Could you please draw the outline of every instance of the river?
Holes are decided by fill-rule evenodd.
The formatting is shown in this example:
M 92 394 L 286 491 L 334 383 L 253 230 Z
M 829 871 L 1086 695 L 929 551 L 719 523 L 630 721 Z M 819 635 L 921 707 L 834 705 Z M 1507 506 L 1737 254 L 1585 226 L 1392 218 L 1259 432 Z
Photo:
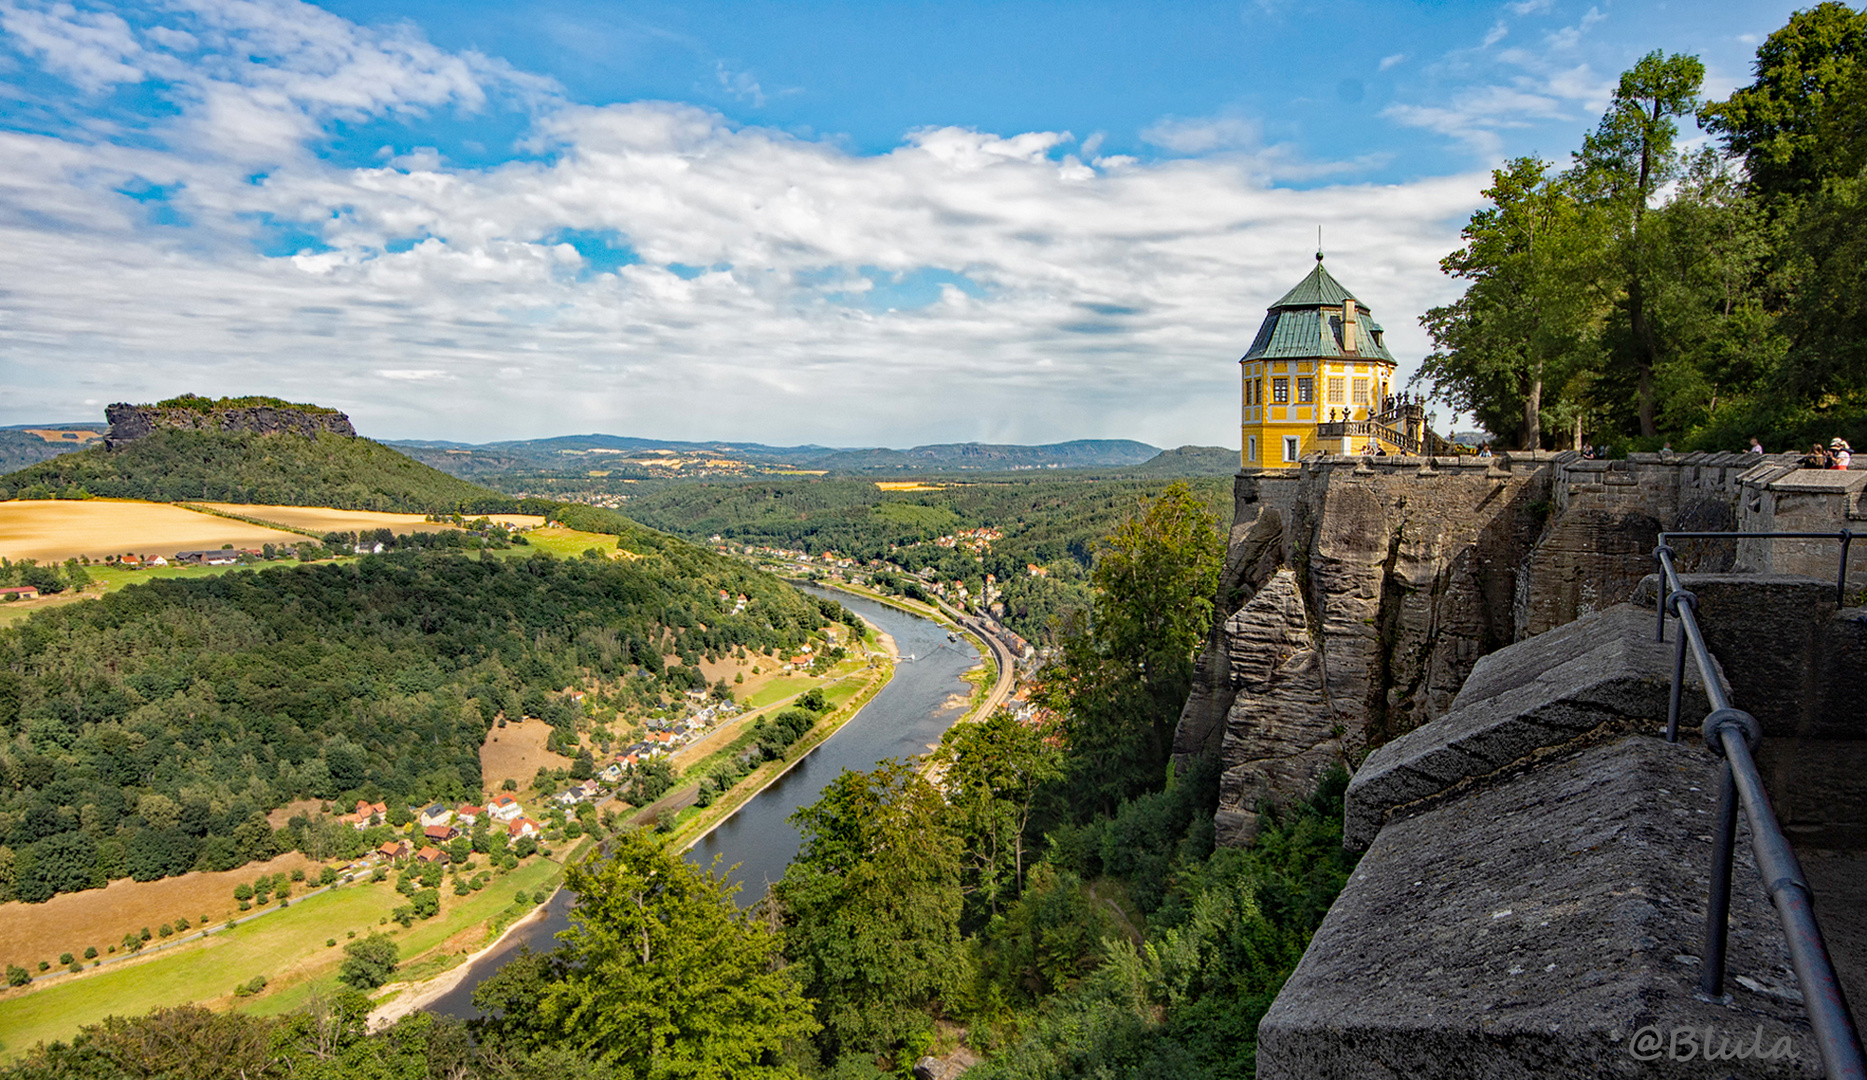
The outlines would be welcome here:
M 888 684 L 848 723 L 689 850 L 689 860 L 707 866 L 717 854 L 743 887 L 736 900 L 743 906 L 756 902 L 781 875 L 802 842 L 788 818 L 793 811 L 816 800 L 823 788 L 845 769 L 866 770 L 885 759 L 923 753 L 959 718 L 973 686 L 959 677 L 980 662 L 979 652 L 967 638 L 949 642 L 946 631 L 933 622 L 860 597 L 806 587 L 807 592 L 836 599 L 892 637 L 902 658 Z M 461 983 L 426 1006 L 429 1012 L 465 1018 L 479 1015 L 471 1003 L 472 990 L 526 945 L 537 952 L 554 947 L 556 934 L 568 927 L 573 896 L 563 889 L 546 905 L 545 916 L 509 933 L 498 949 L 472 963 Z

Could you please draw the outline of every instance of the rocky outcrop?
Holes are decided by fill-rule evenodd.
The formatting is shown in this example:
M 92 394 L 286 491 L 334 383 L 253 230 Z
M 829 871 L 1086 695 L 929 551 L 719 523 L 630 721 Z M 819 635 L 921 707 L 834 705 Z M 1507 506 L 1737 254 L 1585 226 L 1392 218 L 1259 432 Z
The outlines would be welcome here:
M 1213 631 L 1197 663 L 1195 684 L 1175 732 L 1175 763 L 1216 752 L 1224 770 L 1217 833 L 1224 844 L 1250 841 L 1259 802 L 1301 798 L 1332 763 L 1357 766 L 1370 751 L 1446 713 L 1479 657 L 1627 601 L 1654 567 L 1652 552 L 1660 531 L 1782 528 L 1837 529 L 1866 518 L 1867 473 L 1813 473 L 1780 456 L 1739 454 L 1641 455 L 1618 461 L 1584 460 L 1573 454 L 1535 453 L 1491 459 L 1316 457 L 1293 471 L 1242 473 L 1235 480 L 1235 515 Z M 1681 572 L 1833 571 L 1833 540 L 1735 544 L 1715 540 L 1674 543 Z M 1858 559 L 1850 581 L 1867 586 L 1867 560 Z M 1250 655 L 1269 648 L 1276 662 Z
M 1246 843 L 1255 832 L 1258 803 L 1301 797 L 1332 765 L 1357 762 L 1371 748 L 1443 711 L 1478 657 L 1510 641 L 1514 568 L 1527 555 L 1540 523 L 1529 507 L 1545 495 L 1548 476 L 1532 461 L 1517 469 L 1504 459 L 1393 459 L 1308 464 L 1296 475 L 1239 477 L 1237 519 L 1221 592 L 1222 620 L 1199 661 L 1200 680 L 1183 713 L 1174 748 L 1179 761 L 1213 750 L 1221 755 L 1223 774 L 1217 822 L 1221 843 Z
M 223 399 L 219 401 L 184 397 L 179 404 L 166 402 L 161 405 L 110 404 L 105 413 L 110 426 L 103 442 L 109 449 L 150 436 L 160 429 L 314 436 L 320 432 L 355 438 L 356 434 L 347 415 L 335 410 L 262 399 L 262 403 L 253 403 L 255 399 Z

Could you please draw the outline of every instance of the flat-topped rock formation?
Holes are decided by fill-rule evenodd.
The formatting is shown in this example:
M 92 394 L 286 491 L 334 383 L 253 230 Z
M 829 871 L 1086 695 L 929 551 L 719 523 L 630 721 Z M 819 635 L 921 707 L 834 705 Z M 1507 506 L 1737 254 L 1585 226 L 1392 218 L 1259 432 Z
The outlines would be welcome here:
M 162 429 L 312 436 L 323 432 L 352 438 L 357 434 L 346 414 L 320 406 L 296 404 L 268 398 L 209 399 L 188 395 L 154 405 L 110 404 L 105 411 L 110 427 L 103 442 L 110 449 L 147 437 Z

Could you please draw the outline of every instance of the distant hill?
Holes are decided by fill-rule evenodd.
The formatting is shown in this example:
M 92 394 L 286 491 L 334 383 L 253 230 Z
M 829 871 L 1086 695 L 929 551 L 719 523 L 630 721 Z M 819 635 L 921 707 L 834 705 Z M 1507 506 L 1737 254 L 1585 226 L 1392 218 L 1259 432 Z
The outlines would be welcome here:
M 513 499 L 419 463 L 386 446 L 352 434 L 348 418 L 334 410 L 263 399 L 209 399 L 187 397 L 151 406 L 112 405 L 107 412 L 113 423 L 102 445 L 56 457 L 0 476 L 0 497 L 35 490 L 57 494 L 78 488 L 93 495 L 171 502 L 191 499 L 425 513 L 461 510 L 479 513 L 511 509 Z
M 1170 477 L 1230 476 L 1238 471 L 1241 464 L 1239 451 L 1232 448 L 1188 445 L 1164 451 L 1141 465 L 1124 471 L 1127 475 Z
M 481 477 L 582 472 L 595 468 L 650 476 L 760 474 L 798 470 L 851 474 L 1047 469 L 1124 468 L 1145 463 L 1160 453 L 1159 448 L 1129 440 L 1083 440 L 1036 446 L 976 443 L 924 445 L 904 450 L 887 448 L 836 448 L 814 445 L 780 447 L 757 443 L 676 441 L 596 434 L 479 444 L 427 441 L 401 441 L 391 444 L 420 461 L 459 477 Z
M 83 449 L 94 442 L 103 429 L 99 424 L 25 424 L 0 429 L 0 473 L 18 469 L 67 453 Z

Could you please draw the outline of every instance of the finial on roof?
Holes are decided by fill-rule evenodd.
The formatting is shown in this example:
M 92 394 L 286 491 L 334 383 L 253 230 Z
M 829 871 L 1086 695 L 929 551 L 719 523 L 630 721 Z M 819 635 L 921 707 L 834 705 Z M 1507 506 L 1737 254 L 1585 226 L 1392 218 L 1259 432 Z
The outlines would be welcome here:
M 1318 225 L 1318 249 L 1316 253 L 1316 260 L 1319 264 L 1323 262 L 1324 258 L 1323 245 L 1323 227 Z

